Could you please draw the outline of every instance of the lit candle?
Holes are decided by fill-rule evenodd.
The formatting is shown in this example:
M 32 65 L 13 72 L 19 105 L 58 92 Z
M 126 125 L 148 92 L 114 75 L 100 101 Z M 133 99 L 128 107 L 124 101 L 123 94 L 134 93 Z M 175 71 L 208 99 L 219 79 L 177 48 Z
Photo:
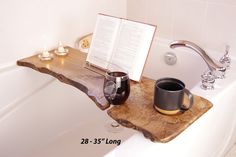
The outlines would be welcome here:
M 46 57 L 44 58 L 49 57 L 50 57 L 50 55 L 48 51 L 47 51 L 45 47 L 42 53 L 42 57 Z
M 60 53 L 64 53 L 65 51 L 65 50 L 61 41 L 59 41 L 58 52 Z

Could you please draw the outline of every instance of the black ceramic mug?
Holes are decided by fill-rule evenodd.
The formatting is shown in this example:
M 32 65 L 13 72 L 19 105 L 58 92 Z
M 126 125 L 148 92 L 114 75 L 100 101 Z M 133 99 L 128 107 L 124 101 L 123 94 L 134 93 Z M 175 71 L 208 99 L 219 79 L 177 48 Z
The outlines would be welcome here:
M 192 107 L 193 103 L 193 96 L 190 92 L 190 91 L 185 88 L 185 84 L 181 81 L 177 79 L 173 78 L 163 78 L 156 81 L 154 92 L 154 108 L 161 113 L 169 115 L 173 115 L 183 111 L 187 110 Z M 183 103 L 184 98 L 184 94 L 185 94 L 188 96 L 189 100 L 189 103 L 186 107 Z

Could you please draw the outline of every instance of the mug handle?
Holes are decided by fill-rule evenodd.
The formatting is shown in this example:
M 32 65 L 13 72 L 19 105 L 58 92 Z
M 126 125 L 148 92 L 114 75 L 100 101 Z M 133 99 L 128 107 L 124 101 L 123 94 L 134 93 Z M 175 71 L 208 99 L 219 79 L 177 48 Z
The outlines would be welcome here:
M 193 96 L 191 92 L 187 89 L 185 87 L 184 92 L 188 97 L 189 99 L 189 105 L 187 107 L 183 105 L 181 105 L 181 109 L 183 110 L 187 110 L 191 108 L 193 104 Z

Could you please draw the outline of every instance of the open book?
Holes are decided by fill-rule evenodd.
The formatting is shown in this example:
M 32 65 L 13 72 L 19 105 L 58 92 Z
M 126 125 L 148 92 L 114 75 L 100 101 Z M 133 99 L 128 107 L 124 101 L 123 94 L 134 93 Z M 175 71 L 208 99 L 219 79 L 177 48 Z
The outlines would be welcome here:
M 156 26 L 124 19 L 110 16 L 102 14 L 99 14 L 97 18 L 95 29 L 89 51 L 86 61 L 96 66 L 106 69 L 109 63 L 117 65 L 128 72 L 130 79 L 136 81 L 140 81 L 142 73 L 148 54 L 152 41 L 156 28 Z

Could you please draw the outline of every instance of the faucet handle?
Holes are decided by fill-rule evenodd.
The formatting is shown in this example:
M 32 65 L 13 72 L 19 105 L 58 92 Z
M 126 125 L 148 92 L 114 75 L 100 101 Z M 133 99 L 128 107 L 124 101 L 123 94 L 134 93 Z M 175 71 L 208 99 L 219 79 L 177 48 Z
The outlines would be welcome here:
M 214 89 L 215 77 L 215 75 L 211 72 L 213 71 L 208 70 L 204 72 L 201 76 L 201 81 L 202 83 L 201 88 L 205 90 L 212 90 Z
M 221 65 L 222 63 L 224 67 L 228 69 L 230 67 L 231 59 L 229 56 L 229 52 L 230 46 L 228 45 L 226 45 L 225 49 L 225 53 L 223 57 L 221 57 L 220 61 Z
M 212 71 L 212 73 L 215 77 L 215 79 L 224 79 L 225 77 L 225 69 L 223 70 L 216 70 Z

